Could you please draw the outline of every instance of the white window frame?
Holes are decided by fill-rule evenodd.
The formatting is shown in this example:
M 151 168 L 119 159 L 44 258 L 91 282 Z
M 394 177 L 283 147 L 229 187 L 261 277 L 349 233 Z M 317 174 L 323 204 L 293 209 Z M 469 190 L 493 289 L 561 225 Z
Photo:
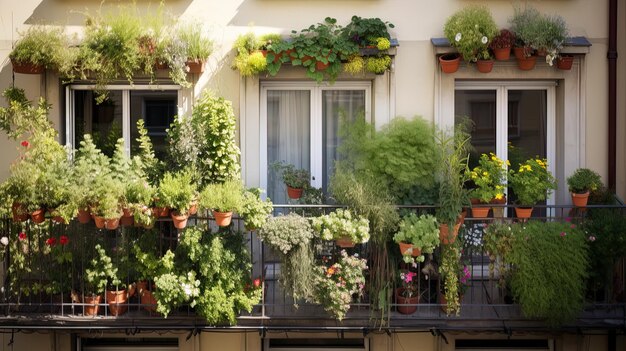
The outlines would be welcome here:
M 322 113 L 322 92 L 328 90 L 365 90 L 365 117 L 366 121 L 371 121 L 371 96 L 372 86 L 371 81 L 350 81 L 336 82 L 332 85 L 320 85 L 314 82 L 288 82 L 268 81 L 261 83 L 260 106 L 260 145 L 259 156 L 260 162 L 259 166 L 260 184 L 260 188 L 267 189 L 267 185 L 268 177 L 267 173 L 268 167 L 267 142 L 267 92 L 270 90 L 305 90 L 311 92 L 310 117 L 310 161 L 311 185 L 317 188 L 321 188 L 323 179 L 323 151 L 321 146 L 323 142 Z
M 182 115 L 181 103 L 183 97 L 181 85 L 169 85 L 108 85 L 103 90 L 116 91 L 122 91 L 122 136 L 124 140 L 124 147 L 126 155 L 130 157 L 130 150 L 131 138 L 130 133 L 131 129 L 130 100 L 130 91 L 137 90 L 163 91 L 167 90 L 170 91 L 175 90 L 177 93 L 178 115 Z M 92 84 L 75 84 L 66 86 L 65 93 L 65 104 L 66 108 L 65 125 L 65 136 L 66 144 L 73 148 L 77 148 L 75 132 L 75 127 L 74 92 L 77 91 L 95 90 L 97 88 Z
M 546 116 L 547 120 L 546 133 L 546 157 L 548 161 L 548 170 L 554 175 L 556 175 L 556 96 L 555 89 L 556 85 L 555 81 L 455 81 L 455 90 L 492 90 L 496 92 L 496 155 L 503 160 L 508 160 L 508 123 L 502 123 L 508 120 L 508 92 L 511 90 L 541 90 L 546 91 Z M 453 125 L 456 112 L 451 116 L 445 116 L 443 122 L 447 125 Z M 546 201 L 547 205 L 555 205 L 555 194 L 553 191 Z M 548 210 L 547 215 L 549 216 L 553 215 L 552 211 Z

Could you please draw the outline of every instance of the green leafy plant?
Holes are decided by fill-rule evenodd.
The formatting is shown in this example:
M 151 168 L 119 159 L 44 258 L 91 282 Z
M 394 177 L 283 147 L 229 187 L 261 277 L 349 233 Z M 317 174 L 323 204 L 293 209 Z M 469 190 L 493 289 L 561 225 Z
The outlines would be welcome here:
M 341 250 L 341 256 L 337 262 L 327 267 L 323 265 L 315 267 L 314 283 L 315 289 L 315 301 L 324 306 L 324 309 L 337 319 L 341 321 L 345 316 L 349 309 L 353 296 L 360 297 L 362 295 L 365 284 L 364 272 L 367 268 L 367 260 L 359 258 L 356 254 L 352 256 L 348 255 L 345 250 Z
M 106 173 L 97 175 L 93 182 L 94 196 L 94 203 L 92 209 L 94 215 L 108 219 L 121 218 L 122 210 L 120 199 L 122 198 L 124 191 L 124 187 L 121 181 L 117 179 L 110 173 Z
M 26 32 L 22 33 L 20 38 L 16 43 L 9 56 L 12 62 L 23 64 L 29 63 L 38 66 L 42 66 L 48 69 L 56 69 L 64 65 L 63 60 L 67 57 L 62 53 L 68 47 L 68 39 L 64 32 L 63 28 L 38 25 L 30 26 Z
M 240 173 L 239 158 L 240 152 L 235 139 L 236 120 L 231 102 L 223 98 L 214 96 L 211 92 L 205 90 L 197 100 L 193 108 L 191 117 L 177 117 L 168 132 L 170 148 L 171 169 L 183 169 L 188 167 L 193 170 L 200 188 L 212 183 L 219 183 L 227 180 L 240 179 Z
M 546 50 L 546 61 L 551 67 L 557 58 L 567 37 L 568 33 L 567 25 L 564 19 L 558 15 L 551 15 L 553 16 L 543 15 L 540 22 L 540 30 L 537 32 L 541 35 L 536 38 L 535 44 L 539 50 Z
M 588 191 L 595 191 L 603 186 L 601 178 L 599 174 L 592 170 L 585 168 L 578 168 L 569 178 L 568 176 L 567 181 L 568 187 L 570 192 L 575 193 L 584 193 Z
M 270 199 L 268 197 L 264 202 L 261 198 L 261 189 L 257 188 L 251 188 L 244 191 L 242 197 L 242 204 L 239 212 L 243 219 L 245 224 L 245 227 L 250 230 L 260 228 L 264 226 L 273 211 L 273 205 Z
M 314 288 L 311 283 L 314 278 L 314 273 L 312 269 L 315 265 L 311 244 L 314 234 L 310 224 L 306 218 L 294 214 L 290 214 L 285 216 L 271 217 L 267 222 L 258 232 L 259 238 L 273 249 L 280 253 L 281 261 L 281 274 L 280 281 L 284 291 L 293 297 L 295 305 L 301 299 L 308 301 L 312 301 L 314 294 Z
M 360 75 L 364 73 L 365 71 L 366 60 L 361 56 L 359 55 L 352 55 L 344 65 L 343 68 L 346 73 L 348 73 L 352 75 Z
M 573 319 L 581 311 L 583 306 L 588 264 L 587 244 L 586 239 L 582 231 L 565 223 L 531 221 L 525 224 L 518 224 L 513 227 L 515 237 L 512 247 L 505 260 L 514 267 L 511 278 L 511 287 L 514 298 L 521 304 L 523 314 L 531 318 L 545 318 L 549 324 L 555 326 Z
M 505 162 L 500 159 L 494 154 L 490 153 L 489 155 L 485 154 L 482 154 L 479 160 L 479 165 L 475 167 L 470 173 L 470 178 L 474 183 L 476 187 L 471 192 L 471 196 L 479 200 L 484 204 L 489 203 L 494 199 L 500 200 L 504 198 L 504 183 L 506 175 Z
M 509 270 L 509 265 L 505 263 L 505 257 L 509 254 L 512 249 L 513 241 L 515 237 L 512 227 L 508 224 L 498 223 L 493 223 L 486 228 L 483 237 L 483 245 L 485 250 L 489 257 L 489 274 L 492 279 L 495 277 L 496 263 L 499 276 L 498 284 L 500 289 L 504 290 L 506 286 L 506 280 L 510 273 Z
M 313 229 L 318 232 L 322 240 L 335 240 L 344 238 L 348 238 L 355 243 L 365 243 L 370 240 L 369 225 L 369 221 L 365 218 L 357 215 L 353 215 L 350 210 L 344 209 L 337 209 L 329 214 L 316 217 L 311 219 Z
M 422 215 L 418 216 L 412 213 L 403 218 L 399 225 L 399 229 L 393 238 L 396 243 L 404 242 L 413 244 L 413 246 L 420 249 L 422 253 L 433 253 L 434 249 L 439 245 L 439 229 L 437 219 L 431 215 Z M 423 262 L 425 256 L 421 255 L 416 259 L 420 262 Z
M 232 65 L 232 68 L 238 70 L 242 76 L 250 76 L 258 74 L 266 70 L 267 64 L 265 55 L 259 50 L 263 47 L 271 46 L 274 41 L 280 39 L 280 36 L 274 36 L 266 37 L 263 41 L 257 38 L 254 33 L 250 32 L 239 36 L 234 42 L 233 47 L 237 53 Z
M 232 211 L 239 212 L 242 206 L 243 200 L 243 188 L 241 182 L 238 180 L 230 180 L 223 183 L 208 184 L 202 192 L 200 196 L 200 205 L 202 208 L 215 210 L 219 212 L 230 212 Z
M 489 10 L 486 6 L 472 5 L 463 8 L 448 18 L 444 26 L 444 34 L 452 46 L 457 48 L 465 61 L 470 62 L 474 62 L 481 57 L 489 56 L 488 49 L 490 41 L 498 34 L 498 29 Z
M 344 36 L 353 42 L 362 47 L 370 45 L 376 45 L 380 37 L 387 40 L 391 38 L 388 29 L 396 27 L 391 23 L 383 21 L 379 18 L 363 18 L 355 15 L 351 19 L 350 23 L 346 25 L 342 32 Z M 379 49 L 380 50 L 387 50 L 385 49 Z
M 366 70 L 373 73 L 378 74 L 382 74 L 391 67 L 391 57 L 388 55 L 383 55 L 376 57 L 368 57 L 366 61 Z
M 538 47 L 536 39 L 542 35 L 540 32 L 541 28 L 542 15 L 538 10 L 527 5 L 525 8 L 517 7 L 514 8 L 514 15 L 508 20 L 511 24 L 511 30 L 516 34 L 516 46 L 525 48 L 524 52 L 525 56 L 530 56 L 532 53 L 532 49 L 536 49 Z
M 303 169 L 297 169 L 294 165 L 290 164 L 285 164 L 281 162 L 276 162 L 271 165 L 271 167 L 278 172 L 280 172 L 284 183 L 291 188 L 302 189 L 306 188 L 310 186 L 310 174 L 307 170 Z
M 190 171 L 187 170 L 174 173 L 167 172 L 164 176 L 159 185 L 157 192 L 157 198 L 156 205 L 159 207 L 167 207 L 181 214 L 187 214 L 197 191 L 196 186 L 192 179 L 192 175 Z
M 524 206 L 531 207 L 538 202 L 546 199 L 549 195 L 551 191 L 556 189 L 557 185 L 556 181 L 552 174 L 547 170 L 547 160 L 539 158 L 531 158 L 524 163 L 519 165 L 518 170 L 510 169 L 508 178 L 510 187 L 516 196 L 518 204 Z
M 96 181 L 100 176 L 108 170 L 109 164 L 109 159 L 97 149 L 90 135 L 86 134 L 80 144 L 80 148 L 77 150 L 71 175 L 72 181 L 71 192 L 73 201 L 80 210 L 87 210 L 94 206 L 97 202 Z
M 178 36 L 186 45 L 186 60 L 199 62 L 200 61 L 206 61 L 213 51 L 213 42 L 203 34 L 203 27 L 201 23 L 188 23 L 184 24 L 180 24 L 177 29 Z
M 86 290 L 89 294 L 96 295 L 104 293 L 110 280 L 112 285 L 118 285 L 120 282 L 117 277 L 118 269 L 113 264 L 112 260 L 107 254 L 105 249 L 99 244 L 95 245 L 96 256 L 89 261 L 89 266 L 85 270 L 85 276 Z
M 439 272 L 443 279 L 443 291 L 446 301 L 446 306 L 445 310 L 447 315 L 460 315 L 460 286 L 459 273 L 461 271 L 460 259 L 461 255 L 459 239 L 452 244 L 446 245 L 442 245 L 441 254 L 441 262 L 439 268 Z

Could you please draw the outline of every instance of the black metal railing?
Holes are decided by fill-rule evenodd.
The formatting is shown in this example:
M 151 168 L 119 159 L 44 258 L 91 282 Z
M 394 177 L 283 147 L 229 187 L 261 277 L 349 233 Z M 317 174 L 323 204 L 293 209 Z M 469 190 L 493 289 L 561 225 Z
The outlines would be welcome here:
M 98 229 L 92 224 L 83 224 L 73 221 L 69 224 L 59 224 L 49 220 L 40 225 L 28 222 L 14 222 L 10 219 L 0 220 L 0 238 L 3 258 L 0 277 L 3 286 L 0 296 L 0 323 L 21 316 L 29 317 L 32 323 L 51 317 L 63 319 L 82 320 L 87 317 L 93 305 L 87 302 L 88 293 L 85 284 L 85 270 L 94 254 L 94 247 L 98 243 L 107 248 L 113 262 L 119 261 L 124 253 L 120 246 L 150 233 L 155 236 L 156 252 L 164 253 L 168 249 L 176 249 L 179 236 L 168 218 L 161 218 L 151 230 L 130 226 L 112 230 Z M 462 259 L 470 271 L 466 292 L 462 295 L 460 316 L 448 316 L 442 307 L 437 269 L 437 253 L 427 256 L 425 262 L 410 268 L 419 274 L 418 290 L 421 299 L 408 314 L 399 313 L 394 299 L 387 316 L 396 325 L 418 325 L 453 319 L 473 321 L 498 321 L 525 320 L 518 305 L 512 303 L 505 290 L 498 285 L 498 271 L 491 277 L 489 270 L 490 258 L 483 248 L 482 236 L 486 227 L 492 222 L 516 222 L 512 206 L 494 205 L 501 210 L 492 211 L 489 218 L 473 218 L 468 214 L 458 236 L 463 243 Z M 263 294 L 260 302 L 250 313 L 242 312 L 238 322 L 244 325 L 265 325 L 291 323 L 312 324 L 317 325 L 318 321 L 331 321 L 331 317 L 317 304 L 299 301 L 296 307 L 292 298 L 284 293 L 280 287 L 280 258 L 257 238 L 256 231 L 245 231 L 242 221 L 235 219 L 228 231 L 242 233 L 252 264 L 250 279 L 261 277 L 263 281 Z M 127 311 L 114 319 L 132 320 L 134 324 L 149 320 L 153 322 L 162 320 L 162 316 L 155 312 L 154 300 L 149 293 L 150 285 L 146 288 L 136 286 L 139 274 L 136 268 L 129 264 L 124 275 L 124 285 L 136 291 L 123 306 Z M 581 318 L 587 320 L 617 321 L 623 325 L 626 317 L 624 302 L 605 296 L 591 296 Z M 611 208 L 626 215 L 626 206 L 589 206 L 585 209 L 563 206 L 536 206 L 534 219 L 545 221 L 565 221 L 584 222 L 589 212 L 599 208 Z M 366 293 L 363 298 L 353 303 L 344 323 L 358 325 L 370 325 L 373 316 L 381 315 L 371 310 L 369 301 L 374 298 Z M 338 206 L 296 205 L 275 205 L 275 214 L 293 212 L 308 216 L 318 215 L 334 210 Z M 194 325 L 199 323 L 192 307 L 184 306 L 172 312 L 168 320 L 193 320 Z M 332 242 L 320 242 L 316 244 L 318 257 L 336 257 L 340 250 Z M 106 321 L 116 314 L 105 295 L 99 304 L 98 318 Z M 434 213 L 435 208 L 430 206 L 398 206 L 400 212 Z M 206 224 L 215 231 L 219 230 L 210 217 L 199 216 L 190 219 L 188 226 Z M 347 250 L 360 253 L 365 258 L 368 254 L 368 243 Z M 397 263 L 400 259 L 399 249 L 389 244 L 390 257 Z M 622 275 L 621 289 L 625 289 L 624 280 Z M 71 253 L 71 263 L 66 254 Z

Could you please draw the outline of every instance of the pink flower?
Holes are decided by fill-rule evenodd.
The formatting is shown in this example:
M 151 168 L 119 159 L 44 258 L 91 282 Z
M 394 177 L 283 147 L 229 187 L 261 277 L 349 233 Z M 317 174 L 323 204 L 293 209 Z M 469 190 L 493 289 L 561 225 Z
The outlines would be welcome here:
M 56 239 L 55 237 L 51 237 L 46 240 L 46 244 L 50 246 L 54 246 L 56 243 Z
M 19 240 L 26 240 L 27 236 L 26 233 L 22 232 L 20 232 L 19 235 Z
M 567 234 L 565 232 L 561 232 L 560 235 L 561 237 L 565 237 Z
M 405 283 L 409 283 L 412 282 L 413 278 L 413 277 L 417 274 L 413 272 L 409 272 L 404 275 L 404 279 Z
M 255 288 L 259 288 L 261 285 L 261 280 L 260 278 L 256 278 L 255 280 L 254 278 L 253 284 Z
M 588 239 L 590 242 L 594 242 L 596 239 L 596 237 L 592 235 L 588 237 Z

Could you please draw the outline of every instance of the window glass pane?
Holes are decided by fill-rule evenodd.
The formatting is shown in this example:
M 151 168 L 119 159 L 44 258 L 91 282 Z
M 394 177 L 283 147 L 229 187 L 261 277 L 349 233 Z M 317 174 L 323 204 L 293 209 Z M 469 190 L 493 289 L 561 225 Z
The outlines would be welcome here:
M 456 90 L 455 95 L 455 124 L 461 122 L 461 119 L 468 118 L 472 121 L 471 139 L 471 143 L 474 149 L 470 158 L 470 168 L 476 166 L 481 154 L 492 152 L 496 152 L 496 90 Z
M 75 133 L 76 147 L 78 148 L 84 134 L 91 134 L 96 145 L 99 148 L 107 155 L 112 156 L 117 139 L 122 137 L 122 91 L 110 91 L 106 100 L 100 104 L 96 104 L 95 99 L 95 95 L 92 91 L 82 90 L 77 90 L 74 95 L 75 127 Z
M 307 90 L 268 90 L 267 95 L 267 149 L 268 165 L 281 161 L 287 164 L 292 164 L 297 168 L 305 169 L 310 171 L 310 105 L 311 93 Z M 274 203 L 281 204 L 288 203 L 285 186 L 281 178 L 272 168 L 268 166 L 268 186 L 267 193 Z
M 166 129 L 168 129 L 177 113 L 177 91 L 161 91 L 137 90 L 135 91 L 130 91 L 130 115 L 131 121 L 130 125 L 131 131 L 131 154 L 138 152 L 139 145 L 136 139 L 139 137 L 137 126 L 137 120 L 144 119 L 145 125 L 154 147 L 156 156 L 161 159 L 165 157 L 167 150 Z
M 363 114 L 365 110 L 365 90 L 324 90 L 322 93 L 322 116 L 323 146 L 323 190 L 327 193 L 328 184 L 334 168 L 334 161 L 338 159 L 337 148 L 341 142 L 337 134 L 341 118 L 347 118 L 351 121 L 356 117 Z

